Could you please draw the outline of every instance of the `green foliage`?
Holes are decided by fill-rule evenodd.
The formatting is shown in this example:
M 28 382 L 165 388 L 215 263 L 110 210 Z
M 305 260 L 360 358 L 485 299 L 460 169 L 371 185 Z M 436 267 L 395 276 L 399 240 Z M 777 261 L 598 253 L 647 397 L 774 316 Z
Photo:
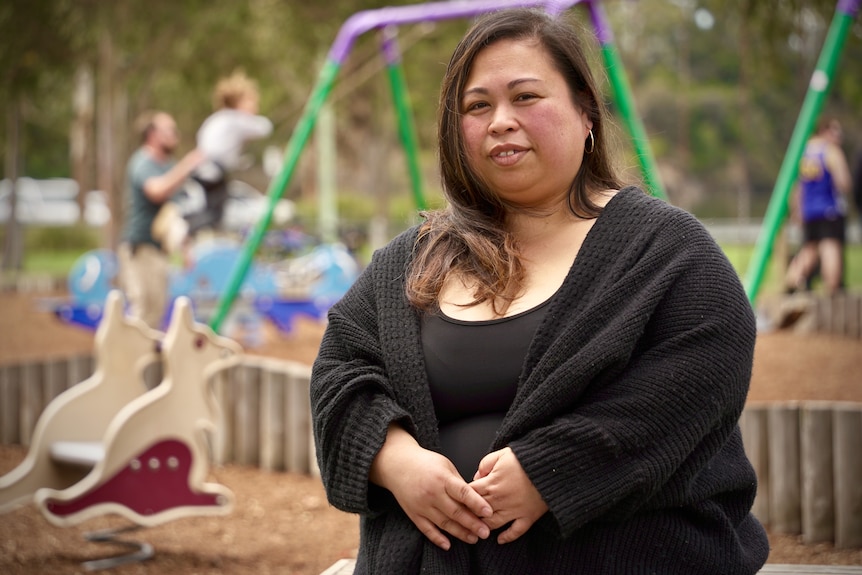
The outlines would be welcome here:
M 38 251 L 27 255 L 24 261 L 23 270 L 26 273 L 41 276 L 46 275 L 58 278 L 67 278 L 74 265 L 84 252 L 72 250 L 64 250 L 62 251 L 50 251 L 42 252 Z
M 707 191 L 691 209 L 699 215 L 711 217 L 736 214 L 738 189 L 748 189 L 753 216 L 762 214 L 774 184 L 837 4 L 832 0 L 753 0 L 682 2 L 663 0 L 641 0 L 635 3 L 607 3 L 608 11 L 637 103 L 659 165 L 676 167 L 684 177 L 682 188 L 699 187 Z M 862 90 L 858 81 L 862 64 L 862 26 L 857 19 L 845 45 L 823 113 L 837 116 L 845 126 L 845 151 L 850 155 L 862 151 L 862 132 L 855 129 L 862 100 Z M 705 10 L 713 15 L 713 27 L 700 28 L 696 25 L 697 12 Z
M 850 244 L 845 247 L 845 286 L 847 290 L 857 292 L 862 290 L 862 244 Z M 745 278 L 748 272 L 754 249 L 754 245 L 738 244 L 726 244 L 721 247 L 741 278 Z M 786 266 L 781 265 L 774 254 L 766 269 L 760 291 L 762 295 L 778 294 L 784 290 L 783 275 Z
M 28 227 L 25 234 L 25 250 L 37 252 L 64 251 L 78 251 L 82 252 L 99 248 L 99 230 L 84 225 L 70 226 Z
M 378 200 L 363 194 L 343 192 L 337 195 L 337 209 L 340 227 L 344 229 L 366 229 L 370 221 L 381 213 Z M 414 198 L 405 190 L 404 192 L 387 198 L 385 215 L 388 219 L 391 232 L 396 233 L 418 222 L 420 218 Z M 297 200 L 295 223 L 308 230 L 316 229 L 319 215 L 319 206 L 316 199 L 311 198 Z M 445 203 L 439 191 L 425 190 L 425 197 L 429 209 L 441 208 Z
M 79 53 L 77 49 L 76 36 L 80 31 L 75 28 L 80 23 L 74 14 L 76 8 L 70 1 L 42 0 L 6 0 L 0 4 L 0 60 L 3 73 L 0 80 L 0 91 L 6 95 L 26 94 L 37 86 L 42 75 L 46 73 L 71 70 Z
M 67 276 L 75 262 L 82 254 L 100 247 L 100 230 L 82 225 L 75 226 L 29 226 L 25 228 L 23 240 L 24 246 L 23 270 L 28 273 L 44 274 L 60 277 Z M 5 243 L 6 231 L 6 225 L 0 225 L 0 244 Z
M 77 65 L 88 64 L 98 79 L 110 78 L 118 129 L 111 141 L 122 162 L 136 143 L 127 130 L 133 118 L 145 108 L 165 108 L 176 116 L 188 148 L 201 121 L 211 112 L 211 90 L 219 78 L 240 67 L 259 82 L 262 111 L 276 123 L 272 138 L 251 147 L 258 158 L 265 144 L 287 144 L 311 92 L 326 55 L 346 20 L 361 10 L 418 3 L 413 0 L 335 0 L 328 2 L 287 2 L 283 0 L 176 0 L 77 2 L 70 0 L 7 0 L 0 3 L 0 107 L 5 111 L 19 95 L 22 102 L 22 175 L 41 177 L 69 176 L 69 127 L 73 118 L 73 74 Z M 735 215 L 740 186 L 750 190 L 752 215 L 763 214 L 835 8 L 835 0 L 702 0 L 696 3 L 666 0 L 604 1 L 634 97 L 660 167 L 678 170 L 685 188 L 696 186 L 706 191 L 691 208 L 701 216 Z M 380 187 L 397 206 L 406 183 L 396 179 L 374 183 L 376 164 L 368 161 L 368 142 L 398 148 L 398 137 L 377 30 L 358 37 L 333 93 L 338 134 L 339 187 L 368 200 Z M 422 156 L 434 154 L 439 83 L 449 55 L 470 20 L 464 19 L 401 26 L 397 33 Z M 847 155 L 862 152 L 862 132 L 854 129 L 862 103 L 862 22 L 857 17 L 845 46 L 825 111 L 844 120 Z M 714 16 L 712 28 L 697 27 L 696 11 L 705 9 Z M 589 30 L 590 18 L 583 6 L 574 6 L 570 13 Z M 344 213 L 366 218 L 369 211 L 347 200 Z M 595 66 L 601 65 L 590 35 L 584 38 Z M 628 135 L 622 133 L 623 157 L 632 158 Z M 392 207 L 393 220 L 403 220 L 404 209 Z M 265 180 L 258 161 L 252 180 Z M 0 114 L 0 129 L 5 135 L 7 114 Z M 0 138 L 0 154 L 8 153 L 6 138 Z M 433 162 L 423 162 L 429 173 L 437 173 Z M 296 188 L 308 174 L 296 174 Z M 97 101 L 97 113 L 108 103 Z M 106 61 L 104 46 L 112 48 Z

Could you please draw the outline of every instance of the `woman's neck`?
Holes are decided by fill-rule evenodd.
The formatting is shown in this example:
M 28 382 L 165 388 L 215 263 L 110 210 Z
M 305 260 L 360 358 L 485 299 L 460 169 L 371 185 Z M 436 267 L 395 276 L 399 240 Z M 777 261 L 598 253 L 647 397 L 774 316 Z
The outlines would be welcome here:
M 563 199 L 555 205 L 543 208 L 515 209 L 510 212 L 507 223 L 508 228 L 520 245 L 524 247 L 534 244 L 541 244 L 560 235 L 560 232 L 582 224 L 593 219 L 581 217 L 572 212 L 567 201 Z M 593 203 L 600 207 L 604 207 L 616 191 L 596 192 L 589 197 Z

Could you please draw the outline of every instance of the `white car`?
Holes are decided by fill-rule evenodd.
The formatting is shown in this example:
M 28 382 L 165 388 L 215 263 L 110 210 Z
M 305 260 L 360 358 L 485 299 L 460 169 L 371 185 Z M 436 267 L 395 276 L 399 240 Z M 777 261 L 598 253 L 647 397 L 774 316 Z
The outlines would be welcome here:
M 67 178 L 55 178 L 40 180 L 27 177 L 17 179 L 16 215 L 17 221 L 27 224 L 49 226 L 67 226 L 79 223 L 80 209 L 77 202 L 78 186 L 74 180 Z M 87 225 L 96 227 L 106 224 L 110 219 L 110 211 L 106 196 L 102 191 L 92 190 L 85 195 L 84 221 Z M 11 212 L 12 185 L 10 180 L 5 179 L 0 182 L 0 222 L 8 222 Z

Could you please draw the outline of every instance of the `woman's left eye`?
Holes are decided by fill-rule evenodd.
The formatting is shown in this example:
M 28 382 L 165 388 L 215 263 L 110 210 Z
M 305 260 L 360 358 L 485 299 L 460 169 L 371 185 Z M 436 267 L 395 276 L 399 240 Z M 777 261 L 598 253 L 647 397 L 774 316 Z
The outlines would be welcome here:
M 525 94 L 520 94 L 514 99 L 517 101 L 524 101 L 536 98 L 536 95 L 531 93 L 523 93 Z

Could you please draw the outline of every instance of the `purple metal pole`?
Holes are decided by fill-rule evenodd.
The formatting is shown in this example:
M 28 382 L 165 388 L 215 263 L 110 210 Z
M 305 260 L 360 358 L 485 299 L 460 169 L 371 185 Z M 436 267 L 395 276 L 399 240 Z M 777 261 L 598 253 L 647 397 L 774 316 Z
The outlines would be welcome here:
M 860 3 L 862 3 L 862 0 L 840 0 L 836 10 L 839 12 L 844 13 L 854 18 L 857 14 L 860 8 Z
M 600 7 L 596 5 L 596 0 L 587 0 L 587 3 L 595 33 L 597 39 L 602 46 L 613 44 L 613 35 L 611 31 L 606 17 Z
M 342 26 L 328 54 L 328 60 L 341 65 L 351 49 L 353 43 L 360 35 L 373 29 L 387 26 L 476 16 L 481 14 L 509 8 L 524 7 L 542 7 L 554 15 L 584 0 L 458 0 L 447 2 L 437 2 L 397 7 L 388 7 L 372 10 L 360 11 L 351 16 Z

